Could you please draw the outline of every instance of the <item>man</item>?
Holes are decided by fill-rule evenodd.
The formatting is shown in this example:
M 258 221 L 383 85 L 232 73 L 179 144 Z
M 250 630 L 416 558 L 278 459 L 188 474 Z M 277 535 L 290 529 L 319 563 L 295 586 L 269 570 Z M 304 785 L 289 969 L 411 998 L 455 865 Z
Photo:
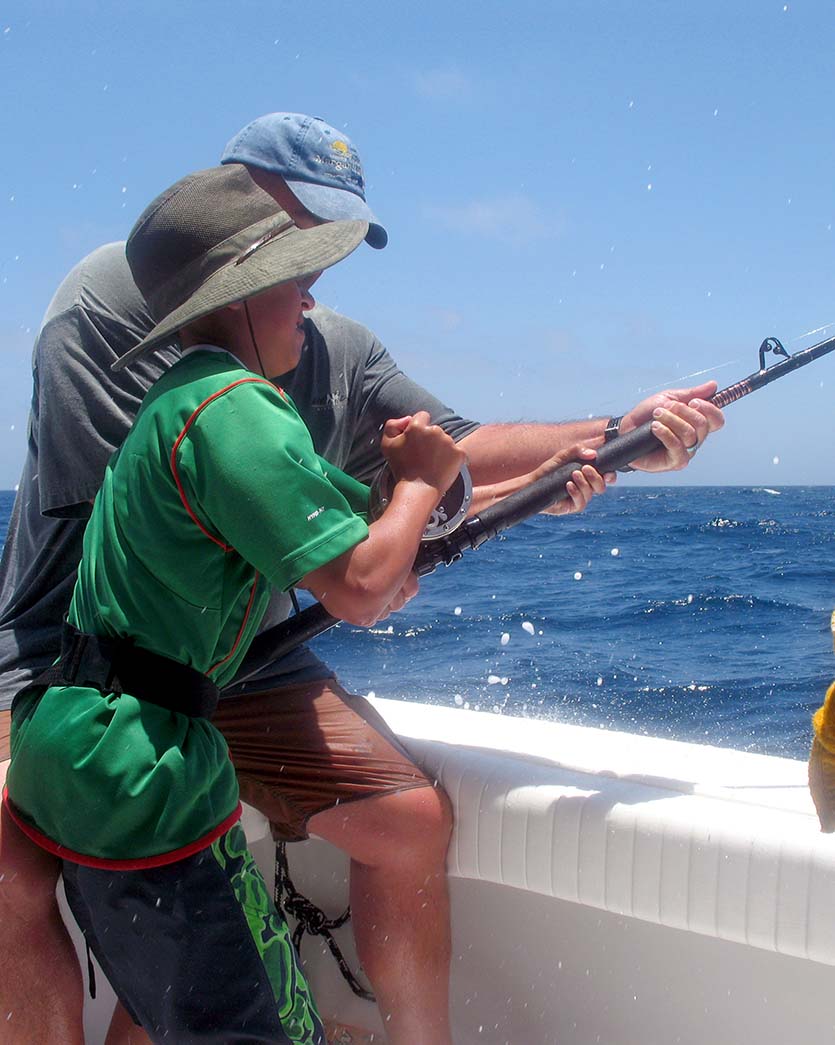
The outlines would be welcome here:
M 298 650 L 279 664 L 245 663 L 213 721 L 227 739 L 245 799 L 266 813 L 285 839 L 316 833 L 350 855 L 353 925 L 362 965 L 373 985 L 392 1045 L 445 1045 L 448 1041 L 449 918 L 444 866 L 451 821 L 448 800 L 412 763 L 369 705 L 343 692 L 326 667 L 307 650 Z M 51 661 L 80 555 L 84 523 L 111 451 L 120 445 L 147 388 L 178 355 L 173 344 L 151 359 L 114 376 L 109 365 L 142 339 L 153 324 L 117 244 L 97 250 L 68 275 L 49 307 L 33 357 L 34 388 L 28 453 L 0 569 L 0 709 L 9 709 L 13 693 Z M 682 468 L 693 449 L 722 424 L 722 413 L 705 401 L 715 384 L 660 394 L 641 403 L 617 423 L 602 419 L 557 425 L 477 425 L 458 416 L 403 375 L 370 331 L 319 306 L 305 320 L 306 348 L 292 375 L 274 375 L 295 400 L 319 454 L 359 480 L 369 480 L 381 463 L 379 429 L 386 420 L 424 410 L 466 449 L 474 481 L 479 487 L 523 480 L 561 451 L 632 428 L 653 416 L 663 449 L 632 465 L 651 471 Z M 55 862 L 32 848 L 6 818 L 0 834 L 0 1011 L 13 1014 L 6 1024 L 7 1040 L 80 1042 L 81 980 L 54 903 Z M 368 220 L 370 246 L 384 247 L 387 234 L 366 205 L 359 157 L 347 138 L 318 120 L 280 112 L 254 121 L 231 141 L 222 159 L 242 163 L 301 227 L 343 217 Z M 347 743 L 325 740 L 329 774 L 321 787 L 322 759 L 311 769 L 311 748 L 327 723 L 329 734 L 349 724 Z M 568 510 L 579 510 L 603 486 L 574 485 Z M 0 744 L 8 732 L 8 711 L 0 710 Z M 287 614 L 279 601 L 272 608 L 272 622 Z

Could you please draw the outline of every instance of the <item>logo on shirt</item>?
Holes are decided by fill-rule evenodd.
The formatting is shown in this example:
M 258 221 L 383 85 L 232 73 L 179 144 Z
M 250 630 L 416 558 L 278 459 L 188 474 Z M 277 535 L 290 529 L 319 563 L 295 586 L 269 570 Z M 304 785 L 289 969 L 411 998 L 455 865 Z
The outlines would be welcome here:
M 325 506 L 321 506 L 315 510 L 307 516 L 307 521 L 312 521 L 320 515 L 325 511 Z
M 347 394 L 341 391 L 332 391 L 323 397 L 312 398 L 311 404 L 314 408 L 323 409 L 330 408 L 347 401 Z

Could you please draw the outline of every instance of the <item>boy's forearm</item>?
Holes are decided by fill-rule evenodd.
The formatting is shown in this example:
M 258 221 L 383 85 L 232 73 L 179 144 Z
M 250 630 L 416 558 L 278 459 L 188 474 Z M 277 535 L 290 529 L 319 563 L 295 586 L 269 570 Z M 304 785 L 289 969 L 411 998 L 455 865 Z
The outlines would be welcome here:
M 439 498 L 439 492 L 421 481 L 397 482 L 385 514 L 370 526 L 368 539 L 306 577 L 302 582 L 332 615 L 359 626 L 367 626 L 375 622 L 387 609 L 406 581 L 412 569 L 422 535 Z

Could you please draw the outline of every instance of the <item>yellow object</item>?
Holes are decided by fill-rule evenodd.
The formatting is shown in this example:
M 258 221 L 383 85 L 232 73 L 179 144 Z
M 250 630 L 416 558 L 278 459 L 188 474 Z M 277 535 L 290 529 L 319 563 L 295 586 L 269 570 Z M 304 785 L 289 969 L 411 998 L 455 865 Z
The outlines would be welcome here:
M 814 735 L 809 761 L 809 787 L 818 815 L 822 831 L 826 833 L 835 833 L 835 681 L 828 689 L 823 705 L 814 713 L 812 720 Z M 831 618 L 831 627 L 835 646 L 835 611 Z

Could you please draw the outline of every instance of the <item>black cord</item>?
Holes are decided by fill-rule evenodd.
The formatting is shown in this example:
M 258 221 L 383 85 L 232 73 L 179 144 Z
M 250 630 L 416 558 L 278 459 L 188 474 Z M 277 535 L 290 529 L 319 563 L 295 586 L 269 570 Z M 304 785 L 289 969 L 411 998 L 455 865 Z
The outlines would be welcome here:
M 243 304 L 247 320 L 249 331 L 253 346 L 255 350 L 261 372 L 263 377 L 268 378 L 264 368 L 254 331 L 250 313 L 248 306 L 248 301 L 244 300 Z
M 351 970 L 332 934 L 332 930 L 340 928 L 351 918 L 350 906 L 341 915 L 329 920 L 322 910 L 297 891 L 290 877 L 285 842 L 278 842 L 276 846 L 274 901 L 277 908 L 286 910 L 298 922 L 291 939 L 299 957 L 302 938 L 305 932 L 323 937 L 344 978 L 355 995 L 366 1000 L 376 1001 L 374 994 L 363 987 Z

